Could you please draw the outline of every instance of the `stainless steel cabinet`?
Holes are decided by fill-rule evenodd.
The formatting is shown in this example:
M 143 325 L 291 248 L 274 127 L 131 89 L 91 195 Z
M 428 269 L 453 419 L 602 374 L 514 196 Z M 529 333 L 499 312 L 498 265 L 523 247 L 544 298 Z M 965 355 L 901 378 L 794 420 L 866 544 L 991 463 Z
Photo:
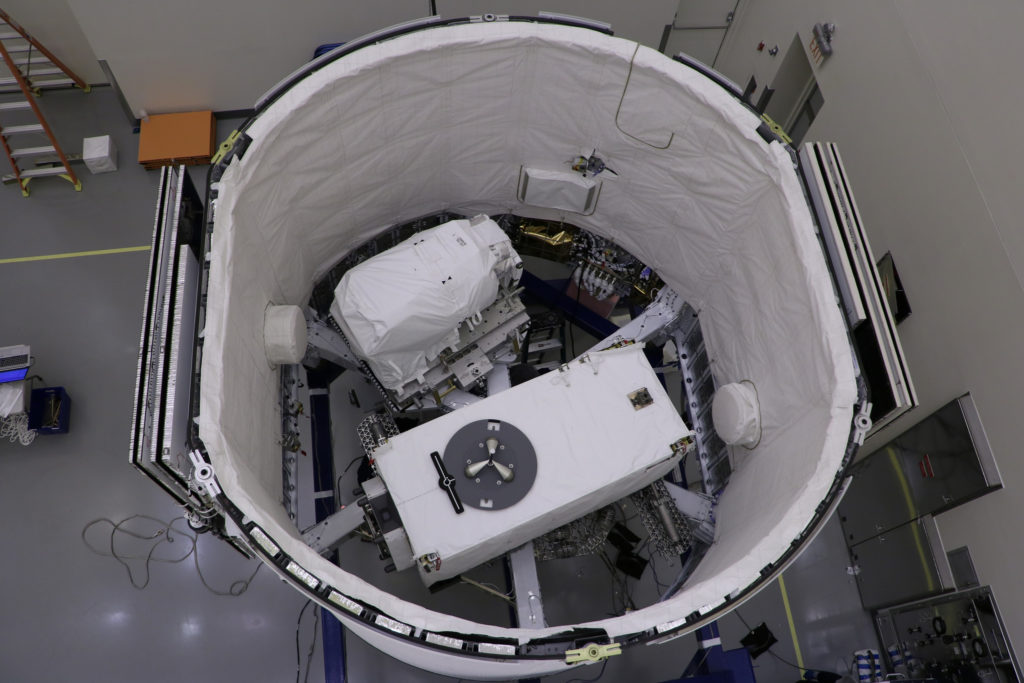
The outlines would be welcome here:
M 881 610 L 876 615 L 878 630 L 885 648 L 897 643 L 901 651 L 909 655 L 913 669 L 908 672 L 911 678 L 933 677 L 938 680 L 976 680 L 985 683 L 1015 683 L 1021 680 L 1021 672 L 990 587 L 981 587 Z
M 852 483 L 838 509 L 840 520 L 848 545 L 857 544 L 904 524 L 920 515 L 912 498 L 908 498 L 910 488 L 905 486 L 906 478 L 900 457 L 894 450 L 883 449 L 862 461 L 856 467 Z
M 925 516 L 884 532 L 850 547 L 851 558 L 857 570 L 856 577 L 864 608 L 871 609 L 941 593 L 954 589 L 952 572 L 934 520 L 931 516 Z
M 858 464 L 853 471 L 853 482 L 838 510 L 848 544 L 852 546 L 925 515 L 939 513 L 1002 486 L 989 445 L 972 399 L 968 394 L 944 406 Z

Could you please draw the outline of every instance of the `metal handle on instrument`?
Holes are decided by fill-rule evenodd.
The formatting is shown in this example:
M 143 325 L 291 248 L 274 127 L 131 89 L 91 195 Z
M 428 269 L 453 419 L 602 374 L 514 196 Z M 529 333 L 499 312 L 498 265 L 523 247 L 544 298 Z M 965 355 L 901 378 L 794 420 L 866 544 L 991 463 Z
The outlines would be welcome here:
M 479 474 L 481 470 L 489 464 L 491 460 L 483 460 L 467 465 L 465 469 L 465 475 L 469 478 L 475 478 Z
M 430 454 L 434 466 L 439 475 L 438 484 L 447 494 L 456 514 L 460 514 L 464 512 L 464 507 L 459 497 L 455 487 L 455 478 L 450 475 L 446 469 L 439 453 L 435 451 Z
M 510 482 L 514 477 L 514 471 L 510 468 L 496 461 L 490 460 L 491 464 L 495 467 L 504 482 Z

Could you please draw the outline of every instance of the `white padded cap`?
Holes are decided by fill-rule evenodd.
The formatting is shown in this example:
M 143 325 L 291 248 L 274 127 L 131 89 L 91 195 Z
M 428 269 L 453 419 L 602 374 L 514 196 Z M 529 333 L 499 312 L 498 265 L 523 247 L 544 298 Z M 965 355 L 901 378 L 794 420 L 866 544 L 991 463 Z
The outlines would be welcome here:
M 716 391 L 712 404 L 712 419 L 715 430 L 726 444 L 753 448 L 760 440 L 761 433 L 760 418 L 760 411 L 757 394 L 752 383 L 746 381 L 741 383 L 733 383 L 722 386 Z
M 265 314 L 264 327 L 264 342 L 267 359 L 273 365 L 299 363 L 304 356 L 307 344 L 307 330 L 305 318 L 301 309 L 294 305 L 269 306 Z

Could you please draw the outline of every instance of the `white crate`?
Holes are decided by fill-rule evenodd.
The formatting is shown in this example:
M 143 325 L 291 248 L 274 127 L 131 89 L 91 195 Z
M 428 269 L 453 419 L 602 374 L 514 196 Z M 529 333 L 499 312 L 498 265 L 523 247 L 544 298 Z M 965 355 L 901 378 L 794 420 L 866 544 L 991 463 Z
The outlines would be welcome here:
M 111 135 L 83 138 L 83 159 L 88 169 L 94 174 L 110 172 L 117 170 L 117 149 Z

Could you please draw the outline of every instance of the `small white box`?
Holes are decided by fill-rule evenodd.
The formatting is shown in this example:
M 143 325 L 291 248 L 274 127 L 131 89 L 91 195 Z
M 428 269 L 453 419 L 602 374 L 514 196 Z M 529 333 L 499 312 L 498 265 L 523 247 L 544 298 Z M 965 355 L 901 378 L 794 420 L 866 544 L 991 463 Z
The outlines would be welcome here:
M 117 148 L 110 135 L 83 138 L 83 159 L 88 169 L 94 174 L 110 172 L 117 170 Z

